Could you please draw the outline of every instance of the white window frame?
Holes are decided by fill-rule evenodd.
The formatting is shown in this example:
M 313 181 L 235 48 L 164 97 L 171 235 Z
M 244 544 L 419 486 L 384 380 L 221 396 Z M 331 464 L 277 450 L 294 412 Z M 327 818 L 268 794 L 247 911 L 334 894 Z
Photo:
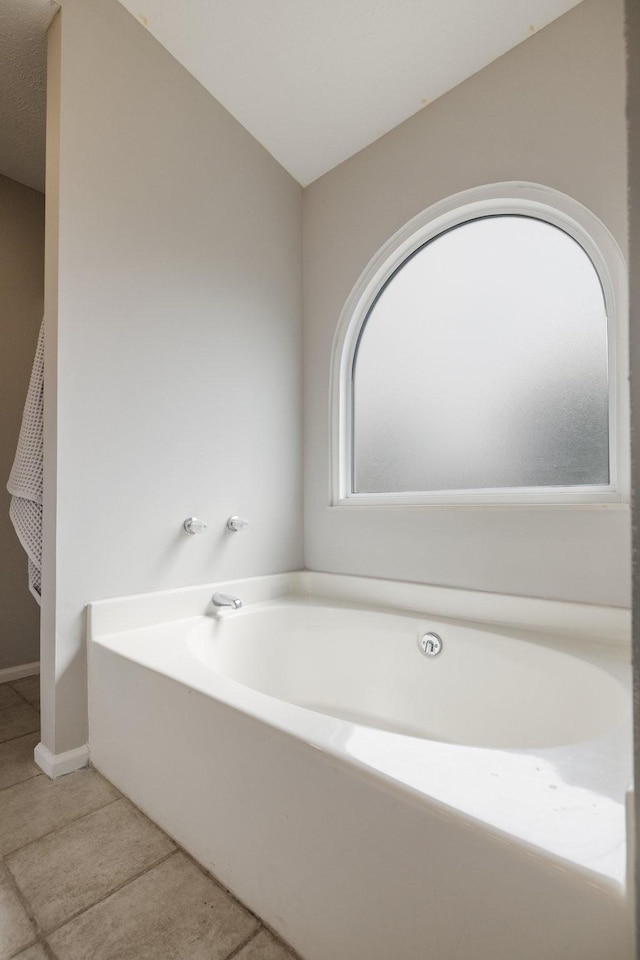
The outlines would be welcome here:
M 539 184 L 517 181 L 487 185 L 458 193 L 431 206 L 411 220 L 383 245 L 366 267 L 344 305 L 333 342 L 330 392 L 331 504 L 338 507 L 501 505 L 593 505 L 612 506 L 628 504 L 630 486 L 628 368 L 628 286 L 626 264 L 619 246 L 605 225 L 582 204 L 565 194 Z M 609 485 L 535 487 L 403 492 L 399 493 L 354 493 L 351 488 L 353 444 L 352 401 L 354 354 L 360 332 L 377 295 L 394 271 L 420 247 L 440 234 L 465 222 L 483 217 L 508 214 L 529 216 L 557 226 L 576 240 L 586 252 L 598 273 L 603 290 L 608 326 L 609 433 Z

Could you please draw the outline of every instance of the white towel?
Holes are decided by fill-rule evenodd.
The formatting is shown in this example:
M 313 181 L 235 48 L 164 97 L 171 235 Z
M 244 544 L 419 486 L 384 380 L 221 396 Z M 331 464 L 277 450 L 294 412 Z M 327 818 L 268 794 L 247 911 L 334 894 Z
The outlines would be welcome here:
M 40 330 L 22 421 L 17 449 L 7 488 L 12 497 L 10 509 L 10 515 L 19 539 L 28 557 L 29 589 L 40 604 L 41 594 L 42 519 L 43 484 L 43 398 L 44 376 L 44 320 Z

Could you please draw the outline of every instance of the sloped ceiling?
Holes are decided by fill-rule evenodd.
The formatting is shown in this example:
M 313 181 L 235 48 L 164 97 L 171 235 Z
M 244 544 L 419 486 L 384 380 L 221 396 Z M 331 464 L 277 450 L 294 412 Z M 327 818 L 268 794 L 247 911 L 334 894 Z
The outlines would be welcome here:
M 50 0 L 0 0 L 0 174 L 44 192 L 46 93 L 46 41 L 47 29 L 59 7 Z
M 575 6 L 582 0 L 179 0 L 119 0 L 123 5 L 304 186 L 311 182 Z M 0 173 L 43 191 L 44 187 L 46 31 L 59 6 L 52 0 L 0 0 Z
M 301 184 L 306 185 L 388 131 L 576 5 L 581 0 L 179 0 L 119 0 L 194 77 L 232 113 Z

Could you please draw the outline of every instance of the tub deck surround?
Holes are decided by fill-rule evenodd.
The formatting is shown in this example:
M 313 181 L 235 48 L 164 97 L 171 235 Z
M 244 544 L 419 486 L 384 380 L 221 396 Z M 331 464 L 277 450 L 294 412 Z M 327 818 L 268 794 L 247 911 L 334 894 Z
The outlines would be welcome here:
M 285 596 L 329 598 L 376 609 L 428 612 L 431 616 L 525 629 L 563 636 L 629 645 L 631 636 L 631 609 L 498 594 L 416 583 L 306 571 L 295 572 L 105 599 L 88 604 L 88 632 L 91 637 L 204 615 L 210 612 L 211 593 L 240 591 L 244 606 Z
M 379 960 L 395 955 L 422 960 L 428 946 L 440 960 L 463 956 L 473 935 L 473 957 L 619 959 L 630 957 L 626 880 L 625 794 L 631 770 L 628 613 L 623 611 L 303 572 L 94 603 L 89 610 L 89 684 L 90 740 L 93 763 L 310 960 L 362 956 Z M 423 657 L 416 641 L 427 630 L 441 635 L 445 650 L 436 658 Z M 209 602 L 214 589 L 238 595 L 242 610 L 212 612 Z M 424 906 L 437 903 L 437 919 Z

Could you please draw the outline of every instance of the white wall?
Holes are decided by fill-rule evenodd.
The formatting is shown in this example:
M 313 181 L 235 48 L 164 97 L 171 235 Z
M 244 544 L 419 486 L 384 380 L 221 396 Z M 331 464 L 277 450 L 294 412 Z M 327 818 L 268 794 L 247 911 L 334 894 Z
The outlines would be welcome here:
M 0 372 L 0 669 L 39 660 L 39 607 L 28 590 L 27 557 L 20 545 L 9 517 L 10 498 L 5 486 L 13 462 L 43 309 L 44 255 L 44 196 L 39 192 L 0 175 L 0 325 L 1 329 Z
M 626 247 L 626 156 L 623 0 L 585 0 L 580 5 L 306 189 L 304 197 L 305 351 L 305 557 L 309 569 L 411 580 L 494 591 L 625 606 L 630 600 L 629 510 L 601 508 L 330 508 L 329 490 L 329 375 L 332 340 L 345 299 L 372 256 L 404 223 L 437 200 L 482 183 L 516 180 L 539 182 L 575 197 L 604 221 L 624 251 Z
M 302 564 L 301 470 L 301 188 L 115 0 L 65 0 L 51 37 L 49 160 L 50 254 L 57 234 L 58 270 L 52 260 L 48 274 L 47 412 L 44 648 L 43 744 L 55 754 L 77 747 L 87 740 L 83 604 L 96 598 L 293 569 Z M 209 522 L 207 534 L 192 538 L 182 532 L 182 520 L 193 514 Z M 225 531 L 225 519 L 234 512 L 250 519 L 250 529 L 238 535 Z

